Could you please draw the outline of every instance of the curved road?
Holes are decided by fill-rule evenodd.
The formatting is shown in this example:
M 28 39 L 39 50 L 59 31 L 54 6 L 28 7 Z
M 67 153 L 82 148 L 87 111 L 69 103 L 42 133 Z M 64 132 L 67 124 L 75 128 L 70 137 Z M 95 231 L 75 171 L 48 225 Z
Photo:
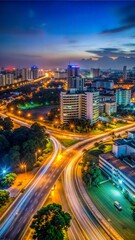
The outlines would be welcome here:
M 0 235 L 0 239 L 16 240 L 20 240 L 24 234 L 30 223 L 32 217 L 35 212 L 40 208 L 47 197 L 52 187 L 64 169 L 70 162 L 73 156 L 78 155 L 80 148 L 84 149 L 86 144 L 91 143 L 95 141 L 101 140 L 105 137 L 109 136 L 109 133 L 105 133 L 98 136 L 83 141 L 73 145 L 66 150 L 64 152 L 60 157 L 57 157 L 58 151 L 62 146 L 52 137 L 52 141 L 54 142 L 55 148 L 55 153 L 53 157 L 49 163 L 45 167 L 45 165 L 41 168 L 36 176 L 34 183 L 30 186 L 26 193 L 21 197 L 17 199 L 14 203 L 14 207 L 7 217 L 5 221 L 2 223 Z M 91 233 L 88 237 L 89 232 L 85 230 L 87 239 L 102 240 L 106 239 L 103 233 L 99 228 L 97 224 L 93 223 L 91 229 Z M 89 215 L 84 208 L 81 213 L 82 223 L 83 227 L 85 224 L 90 227 L 89 223 L 86 221 L 84 216 Z M 69 185 L 72 185 L 70 180 L 68 177 Z M 129 128 L 129 127 L 122 128 L 123 130 Z M 73 195 L 69 195 L 71 197 L 73 198 Z M 74 195 L 75 193 L 75 187 L 74 189 Z M 75 203 L 80 206 L 77 202 Z M 69 187 L 67 185 L 66 189 Z M 68 192 L 67 195 L 71 193 Z M 121 130 L 119 129 L 117 132 Z M 96 235 L 95 233 L 96 230 Z

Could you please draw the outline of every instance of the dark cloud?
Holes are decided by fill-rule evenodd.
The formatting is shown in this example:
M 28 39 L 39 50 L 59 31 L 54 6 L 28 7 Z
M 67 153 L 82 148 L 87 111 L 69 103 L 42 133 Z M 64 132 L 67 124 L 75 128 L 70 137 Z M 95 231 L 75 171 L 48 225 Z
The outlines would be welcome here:
M 126 57 L 130 57 L 135 55 L 134 53 L 134 49 L 132 52 L 132 50 L 128 52 L 118 48 L 100 48 L 97 50 L 86 50 L 87 53 L 93 54 L 93 53 L 99 56 L 100 57 L 106 57 L 104 56 L 111 57 L 121 57 L 119 56 Z
M 109 57 L 105 56 L 105 57 L 100 58 L 96 61 L 92 61 L 94 60 L 89 58 L 87 59 L 82 59 L 79 64 L 80 64 L 81 67 L 85 68 L 89 68 L 89 69 L 94 67 L 97 68 L 105 69 L 109 68 L 116 69 L 123 69 L 124 64 L 125 65 L 129 68 L 133 68 L 131 67 L 135 66 L 135 57 L 129 57 L 131 58 L 123 57 L 119 57 L 116 59 L 112 59 Z
M 68 40 L 68 43 L 73 44 L 78 43 L 78 41 L 76 40 Z
M 111 29 L 107 29 L 101 32 L 101 34 L 109 34 L 118 33 L 122 32 L 126 30 L 129 30 L 135 27 L 135 23 L 132 24 L 123 26 L 116 28 Z
M 125 5 L 123 8 L 119 9 L 118 13 L 118 17 L 120 17 L 120 25 L 121 26 L 117 27 L 110 29 L 106 29 L 101 32 L 101 34 L 111 34 L 118 33 L 135 28 L 135 3 L 132 3 L 125 7 Z
M 101 48 L 99 49 L 104 51 L 105 52 L 109 52 L 107 51 L 111 52 L 115 52 L 121 50 L 118 48 Z
M 128 44 L 124 44 L 124 46 L 130 46 L 128 47 L 132 46 L 130 47 L 135 47 L 135 43 L 126 43 Z

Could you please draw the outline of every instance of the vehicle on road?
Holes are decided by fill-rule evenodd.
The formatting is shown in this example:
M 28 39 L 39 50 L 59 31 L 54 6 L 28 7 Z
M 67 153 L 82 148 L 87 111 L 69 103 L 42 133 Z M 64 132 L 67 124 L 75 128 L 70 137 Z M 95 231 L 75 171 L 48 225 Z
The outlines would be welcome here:
M 116 202 L 115 200 L 114 205 L 117 209 L 121 211 L 122 209 L 122 208 L 121 204 L 117 201 Z

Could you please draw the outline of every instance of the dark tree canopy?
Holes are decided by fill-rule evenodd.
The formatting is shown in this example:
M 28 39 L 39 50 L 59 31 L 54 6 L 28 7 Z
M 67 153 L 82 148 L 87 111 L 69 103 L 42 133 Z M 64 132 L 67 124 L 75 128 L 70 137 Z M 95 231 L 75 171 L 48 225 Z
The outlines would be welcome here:
M 41 208 L 33 218 L 34 218 L 31 225 L 31 228 L 34 229 L 33 239 L 42 240 L 46 239 L 47 240 L 63 240 L 64 238 L 64 229 L 66 232 L 69 226 L 70 228 L 70 225 L 71 217 L 69 213 L 62 211 L 62 206 L 58 204 L 54 203 L 52 204 L 50 204 L 45 207 Z

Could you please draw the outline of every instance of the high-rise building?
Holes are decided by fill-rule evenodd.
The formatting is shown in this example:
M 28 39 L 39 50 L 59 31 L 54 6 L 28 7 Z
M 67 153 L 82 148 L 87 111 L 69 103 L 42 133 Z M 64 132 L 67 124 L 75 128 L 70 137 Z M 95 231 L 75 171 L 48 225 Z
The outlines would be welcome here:
M 80 93 L 76 93 L 76 92 L 71 90 L 70 93 L 66 92 L 61 92 L 60 99 L 60 109 L 61 123 L 65 123 L 72 119 L 78 118 L 81 119 L 87 119 L 91 120 L 91 124 L 93 124 L 97 122 L 99 115 L 99 92 L 97 91 L 91 91 Z
M 80 67 L 77 65 L 68 65 L 67 72 L 68 80 L 67 78 L 68 82 L 68 89 L 72 88 L 76 88 L 75 86 L 76 82 L 75 84 L 76 78 L 78 75 L 79 77 L 79 73 Z
M 25 68 L 23 68 L 21 73 L 22 77 L 22 81 L 28 80 L 32 80 L 33 78 L 33 71 L 32 73 L 31 69 Z
M 109 101 L 105 102 L 105 113 L 110 116 L 111 114 L 112 116 L 112 114 L 117 112 L 117 105 L 115 101 Z
M 124 66 L 123 69 L 123 80 L 126 81 L 127 79 L 127 66 Z
M 37 79 L 38 77 L 38 67 L 35 65 L 34 64 L 31 68 L 31 70 L 33 74 L 33 79 Z
M 116 94 L 115 92 L 116 96 L 116 102 L 118 105 L 122 105 L 125 106 L 129 104 L 130 104 L 131 98 L 131 90 L 129 89 L 116 89 Z
M 98 77 L 100 76 L 100 69 L 98 68 L 91 68 L 90 75 L 91 78 Z

